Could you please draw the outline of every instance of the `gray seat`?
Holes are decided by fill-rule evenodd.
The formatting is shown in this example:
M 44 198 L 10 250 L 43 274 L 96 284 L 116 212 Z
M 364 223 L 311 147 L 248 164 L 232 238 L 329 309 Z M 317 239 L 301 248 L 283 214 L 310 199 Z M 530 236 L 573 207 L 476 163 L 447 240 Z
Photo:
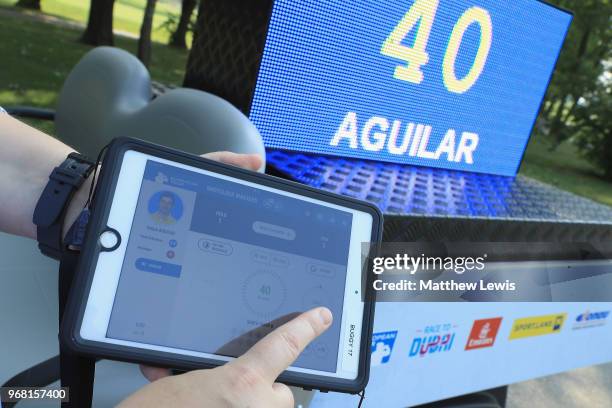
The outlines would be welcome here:
M 246 116 L 228 102 L 214 95 L 202 91 L 184 88 L 177 88 L 152 99 L 151 79 L 147 70 L 135 56 L 120 49 L 109 47 L 98 47 L 87 53 L 73 69 L 67 78 L 59 95 L 55 116 L 57 138 L 92 158 L 113 138 L 121 136 L 135 137 L 197 154 L 225 150 L 241 153 L 258 153 L 265 161 L 265 149 L 259 132 Z

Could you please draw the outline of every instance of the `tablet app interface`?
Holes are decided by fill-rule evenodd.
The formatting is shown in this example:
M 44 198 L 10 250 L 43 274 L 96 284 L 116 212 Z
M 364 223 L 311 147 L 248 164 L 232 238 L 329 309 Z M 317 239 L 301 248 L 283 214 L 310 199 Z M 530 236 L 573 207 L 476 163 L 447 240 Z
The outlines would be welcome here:
M 351 213 L 261 189 L 149 160 L 146 167 L 106 337 L 229 356 L 238 356 L 272 330 L 299 313 L 320 305 L 328 306 L 335 316 L 332 326 L 300 355 L 294 366 L 331 372 L 336 370 L 352 218 Z

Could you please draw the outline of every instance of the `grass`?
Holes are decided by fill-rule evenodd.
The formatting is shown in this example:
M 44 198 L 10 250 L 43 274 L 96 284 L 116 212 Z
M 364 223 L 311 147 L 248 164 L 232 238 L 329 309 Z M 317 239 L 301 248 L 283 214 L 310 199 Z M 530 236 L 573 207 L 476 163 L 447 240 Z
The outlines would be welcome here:
M 72 68 L 91 47 L 77 41 L 82 30 L 33 20 L 28 18 L 17 18 L 0 14 L 0 54 L 2 58 L 0 73 L 0 106 L 23 105 L 42 107 L 54 107 L 63 82 Z M 153 42 L 152 58 L 150 70 L 153 79 L 166 84 L 181 84 L 186 64 L 187 52 Z M 136 52 L 137 40 L 117 36 L 115 45 L 132 53 Z M 31 123 L 49 133 L 53 133 L 52 123 Z M 47 1 L 43 0 L 43 6 Z
M 579 155 L 575 147 L 569 142 L 565 142 L 553 151 L 549 151 L 549 146 L 542 136 L 532 137 L 529 144 L 519 173 L 584 197 L 612 206 L 612 183 L 603 179 L 599 170 Z
M 71 69 L 90 48 L 78 42 L 82 29 L 64 27 L 60 25 L 36 21 L 31 18 L 15 18 L 0 14 L 0 54 L 2 58 L 0 65 L 0 106 L 25 105 L 54 108 L 61 85 Z M 612 205 L 612 184 L 602 179 L 595 168 L 579 156 L 571 144 L 565 143 L 551 153 L 542 136 L 532 138 L 519 173 L 608 205 Z M 158 43 L 154 43 L 150 70 L 153 79 L 163 83 L 180 84 L 184 75 L 187 53 Z M 145 0 L 116 0 L 115 13 L 116 28 L 138 33 L 141 10 Z M 43 10 L 65 20 L 84 21 L 87 15 L 88 1 L 42 0 Z M 135 54 L 137 42 L 133 39 L 117 36 L 115 45 Z M 50 134 L 54 134 L 53 124 L 48 122 L 30 121 L 32 125 Z M 179 7 L 166 1 L 159 4 L 158 14 L 167 8 Z M 13 4 L 14 0 L 0 0 L 0 7 Z M 156 32 L 158 40 L 161 33 Z
M 144 12 L 145 0 L 115 0 L 113 27 L 115 31 L 127 33 L 138 36 Z M 90 1 L 88 0 L 42 0 L 41 3 L 42 12 L 48 15 L 56 17 L 64 20 L 76 22 L 83 24 L 87 21 Z M 180 1 L 164 0 L 158 0 L 154 17 L 153 24 L 154 30 L 152 34 L 152 40 L 159 43 L 167 44 L 170 35 L 168 31 L 159 26 L 166 21 L 169 14 L 176 16 L 180 15 Z M 0 6 L 5 7 L 11 7 L 18 1 L 14 0 L 0 0 Z M 188 45 L 192 36 L 188 35 Z

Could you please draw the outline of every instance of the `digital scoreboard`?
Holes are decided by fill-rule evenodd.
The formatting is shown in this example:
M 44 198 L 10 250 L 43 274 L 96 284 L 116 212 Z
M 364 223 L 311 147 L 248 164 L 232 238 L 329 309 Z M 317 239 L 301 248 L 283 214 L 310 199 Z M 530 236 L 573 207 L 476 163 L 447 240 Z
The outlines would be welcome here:
M 280 149 L 511 176 L 517 171 L 572 17 L 569 13 L 537 0 L 498 1 L 494 0 L 406 0 L 368 1 L 275 0 L 273 5 L 248 115 L 261 133 L 267 147 Z

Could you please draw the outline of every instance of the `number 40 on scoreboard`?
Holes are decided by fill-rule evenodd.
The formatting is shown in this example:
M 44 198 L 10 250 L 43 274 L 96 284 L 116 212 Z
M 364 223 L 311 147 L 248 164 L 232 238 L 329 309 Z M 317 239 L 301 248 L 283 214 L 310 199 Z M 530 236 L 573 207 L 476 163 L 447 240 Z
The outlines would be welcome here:
M 508 176 L 516 174 L 554 67 L 572 18 L 571 14 L 538 0 L 388 0 L 382 1 L 360 0 L 275 0 L 249 113 L 268 147 L 296 151 Z
M 492 41 L 492 23 L 489 13 L 482 8 L 474 6 L 467 9 L 460 17 L 454 26 L 443 59 L 442 67 L 443 81 L 448 91 L 460 94 L 470 89 L 478 79 L 485 65 Z M 429 59 L 426 47 L 438 7 L 439 0 L 416 0 L 382 45 L 381 54 L 404 61 L 408 64 L 395 67 L 394 78 L 400 80 L 420 84 L 424 78 L 421 67 L 427 63 Z M 471 24 L 478 24 L 480 28 L 480 43 L 471 68 L 463 78 L 457 78 L 455 71 L 455 63 L 458 51 L 465 32 Z M 403 44 L 402 42 L 419 22 L 412 47 Z

